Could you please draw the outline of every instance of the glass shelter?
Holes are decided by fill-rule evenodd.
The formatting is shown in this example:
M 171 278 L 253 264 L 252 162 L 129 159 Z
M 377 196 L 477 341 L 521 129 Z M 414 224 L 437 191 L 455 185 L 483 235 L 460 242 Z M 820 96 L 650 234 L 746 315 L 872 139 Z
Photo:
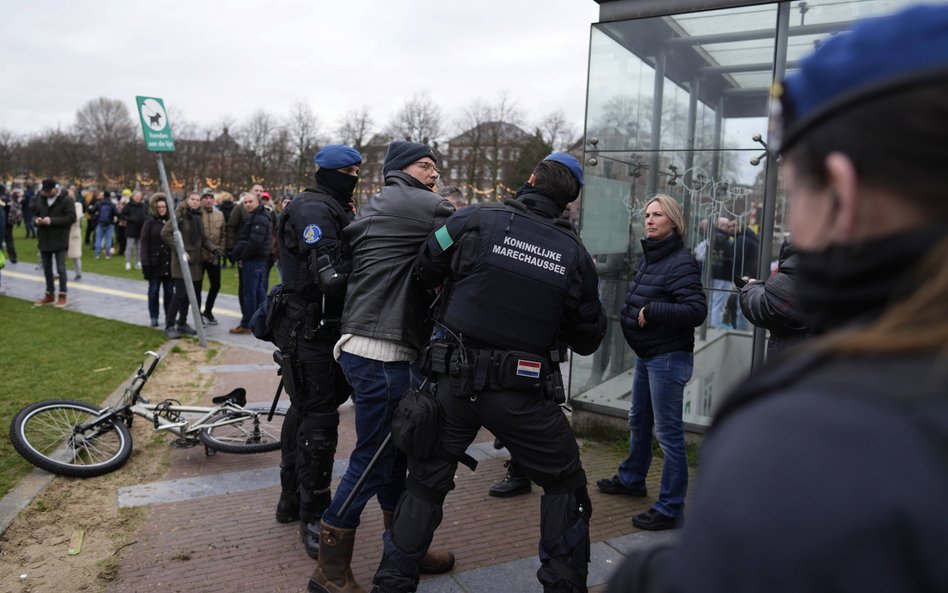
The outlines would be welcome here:
M 855 20 L 891 13 L 913 3 L 906 0 L 817 0 L 782 2 L 706 0 L 600 0 L 600 21 L 591 28 L 584 146 L 583 152 L 586 183 L 580 207 L 580 237 L 595 260 L 600 276 L 600 296 L 609 318 L 607 335 L 597 353 L 572 358 L 569 383 L 575 423 L 627 417 L 635 356 L 624 340 L 618 316 L 642 252 L 645 201 L 661 192 L 680 201 L 688 227 L 684 240 L 701 264 L 710 315 L 696 333 L 694 374 L 685 391 L 684 414 L 687 428 L 699 431 L 710 424 L 716 409 L 732 386 L 765 359 L 766 332 L 749 325 L 736 304 L 735 277 L 768 278 L 785 235 L 786 202 L 779 179 L 779 166 L 766 152 L 770 88 L 824 39 L 850 27 Z

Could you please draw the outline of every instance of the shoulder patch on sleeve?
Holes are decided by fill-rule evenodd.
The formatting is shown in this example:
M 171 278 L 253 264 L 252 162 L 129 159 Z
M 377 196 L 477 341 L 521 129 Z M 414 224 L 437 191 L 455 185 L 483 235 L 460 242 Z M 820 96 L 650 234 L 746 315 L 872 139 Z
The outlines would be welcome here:
M 446 225 L 438 229 L 435 233 L 435 237 L 443 251 L 446 251 L 454 242 L 448 230 Z
M 323 234 L 321 228 L 315 224 L 310 224 L 305 227 L 302 233 L 303 241 L 307 244 L 313 244 L 319 241 Z

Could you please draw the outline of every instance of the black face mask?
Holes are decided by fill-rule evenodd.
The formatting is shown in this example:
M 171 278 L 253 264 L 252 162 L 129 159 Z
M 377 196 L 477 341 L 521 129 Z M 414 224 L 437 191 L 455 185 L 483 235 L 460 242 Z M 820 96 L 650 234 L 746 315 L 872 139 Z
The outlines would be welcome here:
M 853 323 L 858 323 L 875 318 L 888 306 L 917 287 L 914 271 L 929 249 L 946 235 L 945 227 L 931 227 L 909 234 L 886 237 L 853 245 L 832 245 L 822 251 L 814 252 L 798 251 L 796 292 L 800 309 L 811 332 L 818 334 Z
M 351 202 L 352 195 L 359 180 L 357 176 L 350 175 L 333 169 L 319 169 L 315 175 L 317 186 L 325 190 L 334 197 L 344 202 Z

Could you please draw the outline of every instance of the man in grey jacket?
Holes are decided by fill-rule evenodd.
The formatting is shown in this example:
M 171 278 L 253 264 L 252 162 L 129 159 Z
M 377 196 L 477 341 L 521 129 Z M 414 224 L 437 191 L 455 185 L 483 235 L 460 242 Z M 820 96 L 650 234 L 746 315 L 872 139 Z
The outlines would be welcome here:
M 443 225 L 454 209 L 449 202 L 432 191 L 439 174 L 434 153 L 427 145 L 397 140 L 389 145 L 383 168 L 386 187 L 368 201 L 344 232 L 352 251 L 352 272 L 349 277 L 342 322 L 342 335 L 334 351 L 354 392 L 356 441 L 346 473 L 321 521 L 318 563 L 307 588 L 311 592 L 362 592 L 350 569 L 355 533 L 365 503 L 377 495 L 387 527 L 405 484 L 406 458 L 394 447 L 386 448 L 346 515 L 339 515 L 340 509 L 390 429 L 396 405 L 412 384 L 411 363 L 417 359 L 432 330 L 425 320 L 431 297 L 417 285 L 411 271 L 417 253 L 429 234 Z M 449 552 L 429 552 L 421 566 L 422 573 L 448 572 L 454 566 L 454 556 Z

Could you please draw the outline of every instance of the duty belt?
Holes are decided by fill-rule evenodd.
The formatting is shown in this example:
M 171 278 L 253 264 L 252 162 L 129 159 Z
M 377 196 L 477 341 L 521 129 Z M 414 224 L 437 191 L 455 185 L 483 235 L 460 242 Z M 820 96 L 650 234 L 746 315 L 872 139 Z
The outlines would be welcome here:
M 429 345 L 422 363 L 423 370 L 448 376 L 457 381 L 465 393 L 458 393 L 461 395 L 506 389 L 521 391 L 540 391 L 551 372 L 550 362 L 545 357 L 526 352 L 465 347 L 459 344 L 433 340 Z

